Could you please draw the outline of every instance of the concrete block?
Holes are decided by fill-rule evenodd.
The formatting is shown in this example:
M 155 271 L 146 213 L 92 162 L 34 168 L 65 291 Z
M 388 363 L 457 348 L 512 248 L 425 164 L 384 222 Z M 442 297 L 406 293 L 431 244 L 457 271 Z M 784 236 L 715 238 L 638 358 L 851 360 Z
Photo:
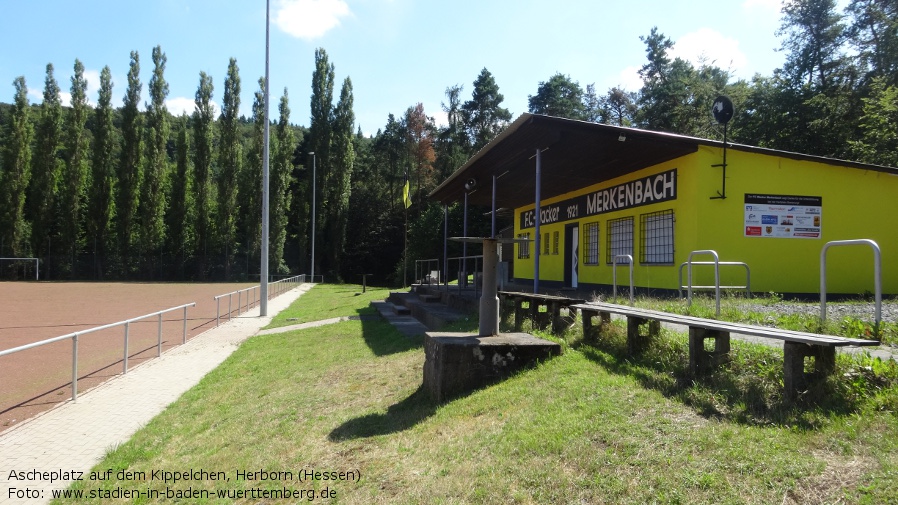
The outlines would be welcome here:
M 540 362 L 561 354 L 560 344 L 541 339 L 525 333 L 503 333 L 495 336 L 481 337 L 467 333 L 441 332 L 427 332 L 424 343 L 425 357 L 423 384 L 433 399 L 441 403 L 506 378 L 519 371 L 533 366 Z

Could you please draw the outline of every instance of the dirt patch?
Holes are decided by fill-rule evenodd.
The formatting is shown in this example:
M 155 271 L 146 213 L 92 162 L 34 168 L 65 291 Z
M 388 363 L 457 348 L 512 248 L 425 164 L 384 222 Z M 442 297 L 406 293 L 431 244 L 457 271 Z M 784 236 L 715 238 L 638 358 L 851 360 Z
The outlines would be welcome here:
M 248 287 L 252 284 L 127 283 L 1 282 L 2 301 L 0 305 L 0 351 L 128 319 L 193 302 L 197 305 L 187 310 L 187 339 L 193 337 L 215 326 L 216 310 L 215 296 Z M 0 432 L 71 398 L 73 341 L 66 339 L 58 342 L 0 357 Z M 113 328 L 79 336 L 78 347 L 78 388 L 79 394 L 122 372 L 125 353 L 123 325 Z M 128 369 L 132 368 L 158 355 L 159 318 L 155 316 L 129 325 L 128 332 Z M 184 331 L 183 309 L 162 315 L 162 352 L 182 343 Z M 255 300 L 242 295 L 240 301 L 243 312 Z M 227 318 L 229 301 L 221 299 L 221 317 Z M 238 297 L 234 295 L 231 302 L 232 318 L 237 316 Z
M 857 488 L 862 478 L 872 470 L 876 465 L 872 458 L 858 456 L 851 458 L 841 457 L 831 453 L 814 452 L 813 457 L 825 462 L 826 466 L 820 474 L 804 478 L 797 482 L 795 489 L 788 491 L 784 497 L 783 504 L 796 505 L 809 505 L 823 503 L 843 503 L 844 497 L 844 490 Z

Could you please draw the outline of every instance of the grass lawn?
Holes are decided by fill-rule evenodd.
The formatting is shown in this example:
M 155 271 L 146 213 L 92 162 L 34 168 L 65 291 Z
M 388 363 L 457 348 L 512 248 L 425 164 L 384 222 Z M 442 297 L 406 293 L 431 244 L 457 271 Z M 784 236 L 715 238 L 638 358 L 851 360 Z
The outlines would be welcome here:
M 278 314 L 266 328 L 274 328 L 344 316 L 377 314 L 376 310 L 370 306 L 370 302 L 376 300 L 385 300 L 389 295 L 390 289 L 368 286 L 363 294 L 361 285 L 343 284 L 320 284 L 315 286 L 312 294 L 304 295 L 301 300 Z
M 110 493 L 117 488 L 160 491 L 160 496 L 126 501 L 138 503 L 167 502 L 165 490 L 242 491 L 328 489 L 328 503 L 677 503 L 699 504 L 742 503 L 898 503 L 898 376 L 894 364 L 839 357 L 839 377 L 826 383 L 828 401 L 784 406 L 778 398 L 782 366 L 781 351 L 734 342 L 734 360 L 706 380 L 692 382 L 683 376 L 685 337 L 665 332 L 655 350 L 635 360 L 625 357 L 621 329 L 610 328 L 608 341 L 596 347 L 581 344 L 575 330 L 561 337 L 565 354 L 511 379 L 441 405 L 431 402 L 420 388 L 424 358 L 420 340 L 408 340 L 383 320 L 353 320 L 305 330 L 255 337 L 245 342 L 229 359 L 123 445 L 111 451 L 95 470 L 146 472 L 144 478 L 79 483 L 74 489 Z M 360 287 L 319 285 L 299 299 L 287 316 L 309 320 L 364 313 L 370 299 L 385 298 L 386 292 L 358 295 Z M 186 471 L 224 472 L 228 480 L 152 481 L 153 470 Z M 306 501 L 257 497 L 242 498 L 190 498 L 189 503 L 266 503 Z M 335 477 L 354 475 L 360 479 L 299 481 L 303 469 Z M 238 479 L 238 472 L 260 472 L 292 472 L 267 481 L 261 473 Z M 476 330 L 475 319 L 452 328 Z M 97 503 L 102 500 L 78 499 L 71 503 Z

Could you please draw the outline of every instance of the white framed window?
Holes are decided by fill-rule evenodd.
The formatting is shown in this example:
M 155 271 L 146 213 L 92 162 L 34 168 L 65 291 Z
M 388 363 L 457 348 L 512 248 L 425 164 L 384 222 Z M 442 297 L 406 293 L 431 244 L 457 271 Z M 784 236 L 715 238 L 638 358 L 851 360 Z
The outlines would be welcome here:
M 599 265 L 599 222 L 592 222 L 584 224 L 583 259 L 585 265 Z

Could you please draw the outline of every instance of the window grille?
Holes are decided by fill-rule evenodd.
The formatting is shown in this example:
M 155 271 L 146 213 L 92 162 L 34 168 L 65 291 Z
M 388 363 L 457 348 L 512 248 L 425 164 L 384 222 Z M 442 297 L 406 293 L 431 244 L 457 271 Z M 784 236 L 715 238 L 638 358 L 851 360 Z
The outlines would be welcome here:
M 526 259 L 530 258 L 530 241 L 529 243 L 530 233 L 522 233 L 518 234 L 518 238 L 527 239 L 528 241 L 518 243 L 518 259 Z
M 615 256 L 627 254 L 633 255 L 633 227 L 634 221 L 633 217 L 626 217 L 617 219 L 608 220 L 606 231 L 606 260 L 607 264 L 612 264 Z M 627 260 L 618 260 L 618 264 L 628 264 Z
M 559 235 L 560 235 L 559 231 L 555 231 L 553 235 L 553 254 L 558 256 L 559 252 Z
M 640 262 L 646 264 L 674 264 L 674 213 L 672 209 L 640 215 Z
M 585 265 L 599 265 L 599 222 L 593 222 L 584 224 L 583 257 Z
M 550 252 L 550 239 L 549 241 L 550 235 L 547 231 L 544 235 L 544 239 L 543 254 L 547 256 Z

